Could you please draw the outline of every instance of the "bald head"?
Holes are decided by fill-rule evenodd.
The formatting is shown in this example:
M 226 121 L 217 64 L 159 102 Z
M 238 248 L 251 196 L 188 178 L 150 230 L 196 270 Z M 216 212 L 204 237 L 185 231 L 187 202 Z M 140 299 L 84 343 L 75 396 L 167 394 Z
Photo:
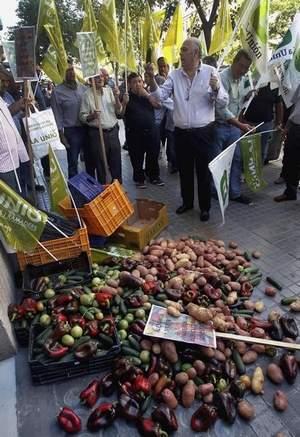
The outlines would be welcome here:
M 101 68 L 100 71 L 101 75 L 102 75 L 104 80 L 104 84 L 107 85 L 108 83 L 109 78 L 109 74 L 107 70 L 105 68 Z
M 187 71 L 191 70 L 195 70 L 199 65 L 201 57 L 201 47 L 200 43 L 198 39 L 194 37 L 190 37 L 185 40 L 182 45 L 180 51 L 180 56 L 182 68 Z

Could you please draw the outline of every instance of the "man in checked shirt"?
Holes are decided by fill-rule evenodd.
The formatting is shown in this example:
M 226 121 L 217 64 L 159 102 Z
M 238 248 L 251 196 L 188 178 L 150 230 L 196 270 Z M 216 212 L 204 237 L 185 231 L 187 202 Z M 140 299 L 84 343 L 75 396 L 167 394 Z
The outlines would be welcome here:
M 173 97 L 174 105 L 175 145 L 180 177 L 181 193 L 183 203 L 175 212 L 180 215 L 193 208 L 194 198 L 194 167 L 196 171 L 198 186 L 198 198 L 200 210 L 200 221 L 209 221 L 209 212 L 211 204 L 211 177 L 208 166 L 212 156 L 213 138 L 213 123 L 215 119 L 215 104 L 218 103 L 219 107 L 226 106 L 228 102 L 228 96 L 223 88 L 216 69 L 201 62 L 201 48 L 198 38 L 189 38 L 184 41 L 180 50 L 181 68 L 176 69 L 171 72 L 162 86 L 158 88 L 154 78 L 153 67 L 150 63 L 145 70 L 151 77 L 150 89 L 152 93 L 149 99 L 158 99 L 163 102 L 169 97 Z

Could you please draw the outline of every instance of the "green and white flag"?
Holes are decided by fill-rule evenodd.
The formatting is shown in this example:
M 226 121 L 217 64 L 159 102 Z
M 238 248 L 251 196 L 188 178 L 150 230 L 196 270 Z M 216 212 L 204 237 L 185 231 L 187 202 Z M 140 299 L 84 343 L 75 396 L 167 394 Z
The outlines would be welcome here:
M 241 12 L 242 17 L 241 22 L 241 36 L 243 48 L 248 52 L 256 68 L 261 75 L 265 73 L 267 68 L 268 54 L 269 24 L 269 18 L 270 0 L 245 0 Z
M 14 249 L 21 251 L 31 251 L 36 247 L 41 236 L 48 218 L 47 214 L 35 208 L 20 196 L 6 184 L 2 181 L 0 181 L 0 231 L 7 245 Z
M 20 82 L 23 80 L 19 78 L 18 79 L 17 74 L 16 60 L 15 47 L 15 42 L 13 41 L 2 41 L 3 48 L 4 50 L 5 56 L 9 64 L 12 74 L 14 78 L 15 82 Z
M 82 71 L 84 79 L 91 77 L 97 76 L 99 73 L 99 69 L 97 60 L 96 45 L 96 36 L 95 32 L 77 32 L 77 42 L 79 50 L 80 59 Z
M 233 157 L 237 143 L 233 143 L 209 163 L 209 170 L 211 171 L 213 179 L 217 192 L 222 216 L 223 224 L 225 223 L 225 211 L 229 203 L 229 194 L 230 178 L 230 174 L 232 162 Z
M 263 170 L 261 148 L 261 133 L 257 133 L 249 136 L 247 136 L 240 141 L 240 145 L 242 157 L 245 180 L 248 186 L 253 192 L 257 192 L 266 187 L 266 183 L 263 178 Z
M 51 210 L 58 213 L 61 213 L 59 206 L 59 203 L 67 197 L 70 197 L 68 192 L 65 178 L 59 163 L 53 149 L 49 145 L 49 152 L 50 174 L 50 198 Z

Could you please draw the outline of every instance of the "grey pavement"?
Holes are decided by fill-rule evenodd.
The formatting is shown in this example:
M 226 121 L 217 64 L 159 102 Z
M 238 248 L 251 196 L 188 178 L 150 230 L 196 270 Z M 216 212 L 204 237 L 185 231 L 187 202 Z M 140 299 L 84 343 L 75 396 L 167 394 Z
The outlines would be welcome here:
M 132 181 L 132 172 L 127 152 L 123 152 L 123 164 L 124 186 L 131 200 L 138 198 L 148 198 L 163 202 L 167 205 L 170 223 L 162 235 L 173 238 L 177 238 L 183 235 L 195 235 L 206 238 L 222 239 L 227 243 L 231 240 L 236 241 L 240 247 L 249 251 L 258 250 L 262 253 L 261 259 L 254 261 L 265 275 L 270 275 L 282 283 L 283 289 L 275 298 L 266 297 L 263 292 L 265 281 L 255 290 L 255 298 L 264 300 L 266 308 L 265 314 L 272 308 L 277 308 L 282 296 L 299 295 L 300 287 L 300 223 L 299 219 L 300 205 L 299 201 L 276 204 L 272 199 L 274 195 L 281 193 L 283 187 L 274 185 L 273 181 L 280 175 L 280 162 L 274 162 L 264 168 L 264 176 L 268 184 L 267 188 L 256 194 L 250 193 L 245 187 L 245 193 L 253 198 L 254 204 L 250 206 L 231 203 L 226 212 L 226 224 L 221 226 L 221 216 L 217 201 L 213 200 L 210 222 L 200 223 L 199 212 L 195 201 L 195 209 L 180 216 L 175 215 L 175 210 L 181 203 L 178 176 L 168 174 L 164 153 L 161 162 L 161 176 L 166 183 L 164 187 L 149 186 L 144 190 L 137 190 Z M 11 422 L 16 414 L 18 433 L 14 430 L 14 426 L 2 427 L 0 437 L 46 437 L 65 435 L 57 427 L 55 418 L 60 406 L 65 404 L 73 408 L 82 416 L 84 425 L 88 416 L 88 411 L 79 405 L 78 394 L 93 377 L 89 376 L 46 386 L 32 386 L 27 361 L 27 350 L 21 348 L 15 359 L 16 373 L 16 413 L 12 399 L 8 400 L 7 407 L 1 403 L 0 415 L 2 423 Z M 248 424 L 238 418 L 234 425 L 229 427 L 218 421 L 213 429 L 205 435 L 213 437 L 271 437 L 281 430 L 287 436 L 300 437 L 300 375 L 292 386 L 285 383 L 280 387 L 288 394 L 289 408 L 283 413 L 277 413 L 272 406 L 272 397 L 277 387 L 266 381 L 264 396 L 247 395 L 256 408 L 256 418 Z M 105 432 L 94 435 L 121 437 L 138 435 L 133 427 L 122 421 L 118 421 Z M 178 415 L 180 428 L 175 437 L 192 434 L 188 423 L 192 413 L 197 407 L 196 403 L 189 410 L 179 408 Z M 11 396 L 4 390 L 9 383 L 2 376 L 7 370 L 0 367 L 0 382 L 1 396 Z M 85 431 L 86 427 L 78 436 L 83 437 L 93 435 Z M 269 359 L 263 358 L 261 363 L 266 364 Z M 12 364 L 10 368 L 13 373 L 14 369 Z M 296 316 L 299 325 L 300 317 Z

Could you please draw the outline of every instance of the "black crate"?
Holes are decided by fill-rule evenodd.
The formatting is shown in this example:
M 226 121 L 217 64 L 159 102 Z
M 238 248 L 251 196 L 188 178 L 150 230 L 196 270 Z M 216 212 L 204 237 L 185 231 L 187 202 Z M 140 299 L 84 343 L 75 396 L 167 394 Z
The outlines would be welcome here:
M 82 172 L 68 180 L 68 185 L 70 190 L 72 194 L 77 207 L 83 207 L 85 204 L 90 202 L 96 197 L 104 190 L 104 186 L 102 185 L 95 179 L 86 173 Z
M 30 329 L 29 327 L 23 328 L 25 327 L 20 327 L 15 324 L 13 324 L 14 331 L 17 342 L 19 346 L 24 347 L 28 346 L 29 340 L 29 335 Z
M 33 356 L 33 351 L 34 339 L 41 331 L 40 326 L 36 325 L 30 329 L 29 348 L 29 353 L 28 360 L 33 383 L 38 385 L 51 383 L 76 377 L 95 373 L 99 373 L 102 371 L 110 369 L 120 354 L 121 348 L 120 342 L 116 332 L 115 331 L 114 339 L 115 343 L 112 347 L 104 356 L 92 358 L 87 361 L 78 361 L 58 362 L 52 361 L 54 362 L 43 363 L 34 359 Z

